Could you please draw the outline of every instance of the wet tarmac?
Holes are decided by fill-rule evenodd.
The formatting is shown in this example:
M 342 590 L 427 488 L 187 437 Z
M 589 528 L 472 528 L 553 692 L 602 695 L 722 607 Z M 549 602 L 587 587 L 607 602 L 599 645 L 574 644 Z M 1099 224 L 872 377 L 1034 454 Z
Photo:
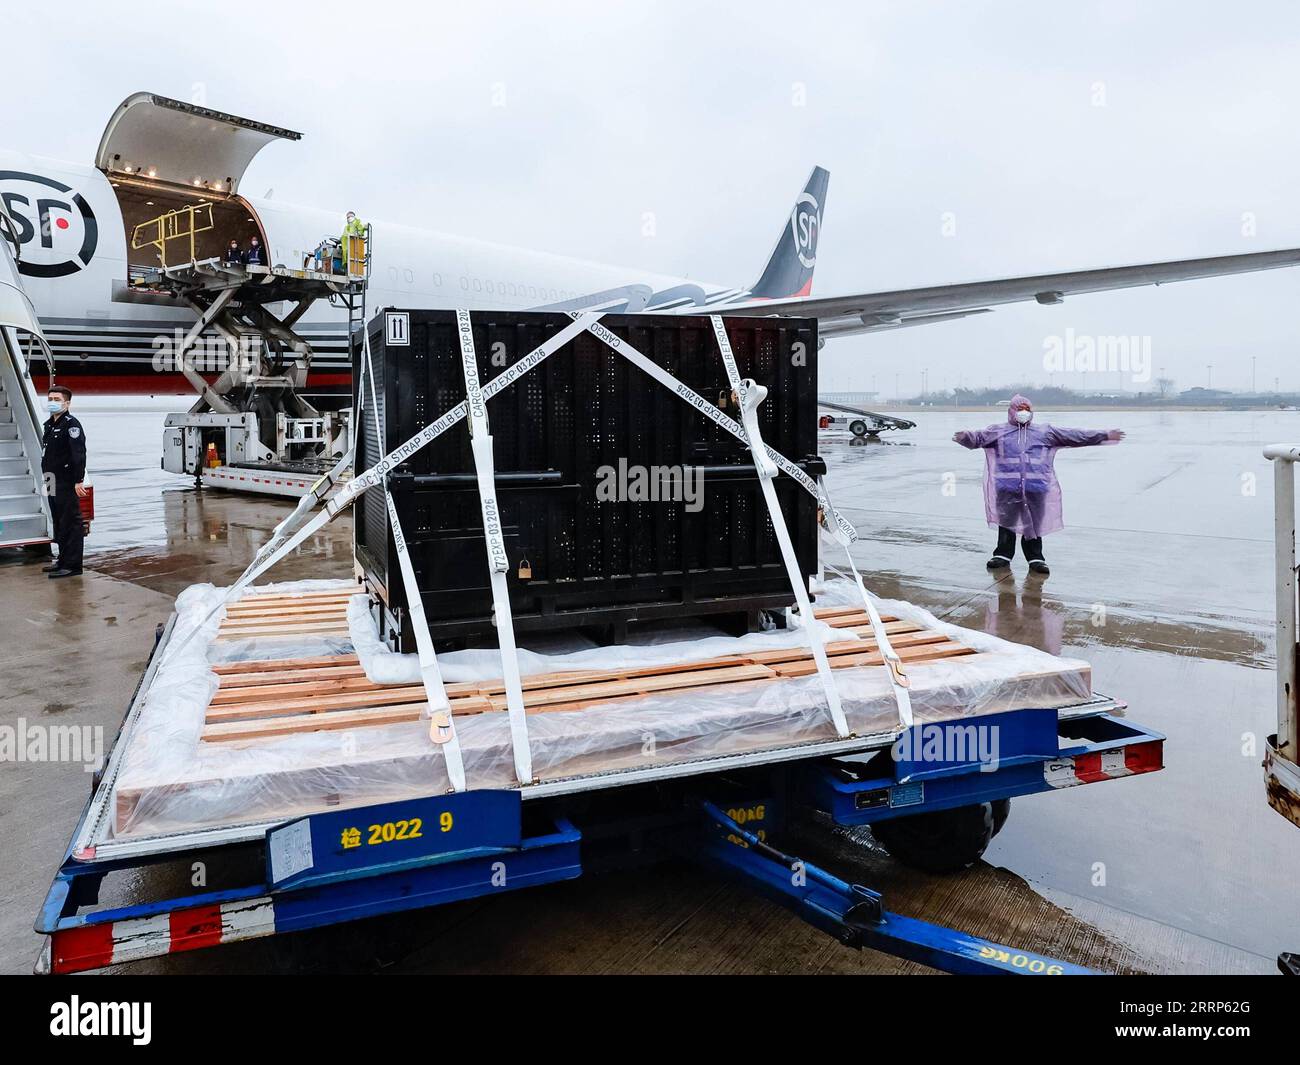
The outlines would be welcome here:
M 875 592 L 916 602 L 950 621 L 1091 661 L 1096 689 L 1128 701 L 1132 718 L 1169 735 L 1164 772 L 1020 799 L 980 866 L 958 876 L 934 877 L 902 868 L 872 846 L 864 833 L 812 832 L 803 849 L 884 892 L 890 908 L 1111 971 L 1272 972 L 1276 953 L 1300 946 L 1300 835 L 1265 803 L 1260 765 L 1263 737 L 1274 730 L 1271 470 L 1259 451 L 1265 443 L 1300 438 L 1297 413 L 1070 413 L 1060 424 L 1125 428 L 1129 436 L 1120 446 L 1061 453 L 1067 529 L 1045 541 L 1051 577 L 1029 578 L 1022 558 L 999 578 L 983 568 L 994 539 L 982 518 L 982 458 L 949 442 L 953 431 L 994 421 L 996 416 L 926 410 L 916 429 L 870 445 L 830 436 L 825 445 L 835 500 L 863 534 L 855 555 Z M 196 580 L 225 584 L 237 575 L 289 503 L 197 491 L 155 466 L 163 413 L 178 403 L 143 400 L 77 406 L 89 440 L 98 511 L 82 580 L 47 582 L 29 555 L 0 552 L 0 720 L 103 725 L 111 738 L 174 596 Z M 137 964 L 136 969 L 171 972 L 316 971 L 456 972 L 921 972 L 922 967 L 843 947 L 772 905 L 684 866 L 667 865 L 476 902 Z M 31 924 L 87 795 L 90 776 L 75 764 L 0 765 L 0 972 L 28 972 L 41 946 Z M 351 575 L 350 526 L 345 518 L 305 545 L 276 571 L 280 579 Z M 124 897 L 189 873 L 175 870 L 109 886 Z

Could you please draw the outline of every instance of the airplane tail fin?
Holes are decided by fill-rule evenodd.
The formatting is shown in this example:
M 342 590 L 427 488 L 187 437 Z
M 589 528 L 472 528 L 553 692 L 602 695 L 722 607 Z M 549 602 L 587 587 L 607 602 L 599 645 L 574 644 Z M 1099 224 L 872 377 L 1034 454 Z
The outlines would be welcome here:
M 761 277 L 751 288 L 751 294 L 757 298 L 780 299 L 810 295 L 830 173 L 818 165 L 813 170 L 802 192 L 796 201 L 782 230 Z

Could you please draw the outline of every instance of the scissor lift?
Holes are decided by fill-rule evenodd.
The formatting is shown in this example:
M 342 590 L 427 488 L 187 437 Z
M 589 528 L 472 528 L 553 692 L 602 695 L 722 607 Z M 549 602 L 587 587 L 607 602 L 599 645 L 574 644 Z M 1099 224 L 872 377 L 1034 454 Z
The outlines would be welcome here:
M 348 450 L 351 430 L 349 412 L 320 412 L 303 395 L 314 355 L 311 343 L 294 328 L 311 306 L 322 299 L 346 310 L 350 348 L 365 323 L 365 299 L 370 266 L 369 232 L 362 257 L 347 260 L 338 272 L 317 270 L 223 263 L 219 258 L 166 265 L 166 242 L 192 236 L 202 218 L 196 214 L 188 226 L 154 220 L 137 228 L 136 239 L 160 247 L 160 266 L 146 269 L 131 280 L 135 288 L 168 295 L 194 312 L 195 320 L 174 351 L 175 368 L 194 386 L 199 398 L 188 412 L 169 415 L 165 421 L 163 469 L 194 477 L 200 485 L 298 498 Z M 225 342 L 215 382 L 204 377 L 194 353 L 203 337 L 214 332 Z M 278 305 L 289 306 L 287 313 L 273 309 Z

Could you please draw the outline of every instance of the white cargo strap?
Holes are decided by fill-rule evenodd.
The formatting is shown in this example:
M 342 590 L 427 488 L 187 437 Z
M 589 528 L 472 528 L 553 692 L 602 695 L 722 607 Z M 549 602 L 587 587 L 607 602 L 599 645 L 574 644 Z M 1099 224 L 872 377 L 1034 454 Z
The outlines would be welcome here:
M 910 681 L 904 670 L 901 658 L 891 645 L 882 620 L 878 612 L 853 559 L 848 540 L 832 533 L 842 545 L 856 586 L 861 596 L 872 630 L 886 667 L 897 706 L 900 725 L 909 729 L 914 722 L 909 693 Z M 824 477 L 819 479 L 823 496 L 829 500 L 829 493 Z
M 299 500 L 294 510 L 282 521 L 276 525 L 266 544 L 260 549 L 254 560 L 255 565 L 270 548 L 296 527 L 299 522 L 320 502 L 324 501 L 334 487 L 341 483 L 342 474 L 351 466 L 354 460 L 356 444 L 355 435 L 347 450 L 329 471 L 319 478 Z
M 778 470 L 767 454 L 758 424 L 757 410 L 768 391 L 751 380 L 741 380 L 722 318 L 718 316 L 710 317 L 732 390 L 739 401 L 748 444 L 754 461 L 772 525 L 803 622 L 834 725 L 841 739 L 849 735 L 848 726 L 806 586 L 772 481 Z
M 430 633 L 421 594 L 397 511 L 385 477 L 381 483 L 407 602 L 407 608 L 416 642 L 422 681 L 426 695 L 427 713 L 430 719 L 430 740 L 442 746 L 449 780 L 454 791 L 462 792 L 467 788 L 462 755 L 449 702 Z M 383 444 L 383 434 L 378 417 L 378 407 L 368 332 L 363 339 L 365 362 L 361 370 L 368 386 L 372 419 L 377 447 Z
M 710 402 L 607 328 L 589 320 L 584 327 L 603 342 L 667 388 L 699 413 L 708 418 L 743 443 L 748 443 L 743 427 Z M 851 543 L 857 540 L 856 529 L 833 508 L 823 494 L 817 482 L 796 464 L 768 445 L 762 444 L 763 452 L 778 469 L 792 478 L 817 499 L 827 521 L 835 523 L 839 536 L 847 537 Z M 576 312 L 567 312 L 576 319 Z
M 430 720 L 430 739 L 443 747 L 449 780 L 454 791 L 461 792 L 467 788 L 462 755 L 452 713 L 438 664 L 419 588 L 391 493 L 384 493 L 406 595 L 412 628 L 415 635 L 422 680 L 425 690 Z
M 533 779 L 525 710 L 509 598 L 508 579 L 509 562 L 505 547 L 501 516 L 496 496 L 492 444 L 486 410 L 486 398 L 479 384 L 477 364 L 469 310 L 457 309 L 457 327 L 467 394 L 466 400 L 472 449 L 479 491 L 496 626 L 499 641 L 516 773 L 521 786 L 529 784 Z

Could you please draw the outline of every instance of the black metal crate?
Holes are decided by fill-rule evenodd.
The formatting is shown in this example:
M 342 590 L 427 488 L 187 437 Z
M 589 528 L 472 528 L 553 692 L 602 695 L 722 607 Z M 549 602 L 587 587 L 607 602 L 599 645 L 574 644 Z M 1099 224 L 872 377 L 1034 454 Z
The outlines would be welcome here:
M 616 637 L 630 621 L 724 613 L 745 615 L 794 603 L 748 448 L 589 333 L 581 334 L 486 404 L 495 457 L 497 495 L 504 521 L 512 611 L 517 629 L 600 627 Z M 433 635 L 439 640 L 492 632 L 492 607 L 480 509 L 467 425 L 462 421 L 398 468 L 389 479 Z M 370 333 L 383 443 L 377 443 L 366 397 L 355 467 L 361 471 L 466 397 L 454 312 L 411 310 L 408 345 L 387 345 L 383 311 L 372 320 Z M 813 320 L 737 318 L 726 322 L 740 373 L 769 388 L 758 418 L 765 441 L 815 475 L 821 464 L 816 455 L 816 324 Z M 737 419 L 724 367 L 708 318 L 659 315 L 608 315 L 601 323 L 709 400 L 721 403 Z M 380 490 L 370 489 L 358 503 L 354 546 L 368 585 L 385 602 L 402 650 L 414 647 L 399 568 Z M 566 314 L 483 311 L 471 315 L 481 382 L 485 385 L 571 321 Z M 702 509 L 693 510 L 685 500 L 603 499 L 598 494 L 619 472 L 652 467 L 702 471 Z M 814 573 L 817 554 L 816 501 L 788 477 L 774 481 L 803 575 Z

